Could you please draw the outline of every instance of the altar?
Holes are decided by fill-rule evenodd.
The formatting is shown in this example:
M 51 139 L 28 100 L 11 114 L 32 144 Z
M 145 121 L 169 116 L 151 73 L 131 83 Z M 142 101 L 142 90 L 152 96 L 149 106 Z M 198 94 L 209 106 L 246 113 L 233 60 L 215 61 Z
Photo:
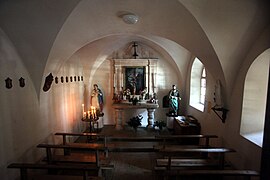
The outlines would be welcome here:
M 160 106 L 156 103 L 140 103 L 140 102 L 135 105 L 129 102 L 124 102 L 126 103 L 113 103 L 112 107 L 114 108 L 115 112 L 115 128 L 118 130 L 122 129 L 125 124 L 125 123 L 123 120 L 123 111 L 127 110 L 128 109 L 146 109 L 148 113 L 148 120 L 147 118 L 148 123 L 147 127 L 152 128 L 154 123 L 154 114 L 155 110 Z

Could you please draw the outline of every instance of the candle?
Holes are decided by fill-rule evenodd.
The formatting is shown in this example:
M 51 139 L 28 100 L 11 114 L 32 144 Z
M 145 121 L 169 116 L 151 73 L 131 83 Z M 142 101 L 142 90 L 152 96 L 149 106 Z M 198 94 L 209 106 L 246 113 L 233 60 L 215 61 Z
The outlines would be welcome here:
M 90 117 L 90 111 L 88 111 L 88 117 Z
M 94 118 L 96 118 L 96 108 L 94 106 Z
M 82 113 L 84 116 L 84 104 L 82 104 Z
M 121 73 L 121 87 L 123 87 L 124 77 L 123 78 L 123 73 Z
M 113 77 L 114 79 L 113 78 L 114 88 L 116 85 L 116 77 L 115 72 L 113 76 L 115 77 Z
M 91 106 L 90 110 L 91 108 L 91 114 L 93 114 L 93 106 Z
M 155 84 L 154 79 L 154 73 L 152 73 L 152 86 L 153 94 L 155 92 L 154 88 L 155 88 L 154 82 Z

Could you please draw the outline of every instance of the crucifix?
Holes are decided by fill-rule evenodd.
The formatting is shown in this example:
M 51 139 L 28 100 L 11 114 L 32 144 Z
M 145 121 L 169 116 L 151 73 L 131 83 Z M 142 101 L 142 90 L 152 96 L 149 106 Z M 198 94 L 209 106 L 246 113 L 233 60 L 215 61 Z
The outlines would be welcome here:
M 136 47 L 138 46 L 135 41 L 132 46 L 134 47 L 134 52 L 133 56 L 135 60 L 138 55 L 136 51 Z

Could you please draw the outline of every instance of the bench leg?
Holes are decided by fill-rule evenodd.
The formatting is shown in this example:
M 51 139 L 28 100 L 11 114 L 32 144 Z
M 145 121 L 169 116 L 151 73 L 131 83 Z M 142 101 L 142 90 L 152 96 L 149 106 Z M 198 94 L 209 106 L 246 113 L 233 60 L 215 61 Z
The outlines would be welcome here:
M 88 178 L 88 172 L 89 171 L 85 170 L 83 172 L 83 180 L 87 180 Z
M 27 169 L 25 168 L 20 168 L 20 174 L 21 180 L 27 180 L 28 178 Z
M 66 156 L 70 155 L 71 150 L 66 148 L 64 148 L 64 155 Z
M 46 150 L 47 160 L 50 165 L 52 162 L 52 155 L 51 148 L 47 147 Z
M 224 153 L 219 153 L 219 167 L 220 169 L 224 169 L 225 158 L 224 157 Z
M 250 176 L 246 176 L 245 175 L 244 180 L 251 180 L 251 177 Z
M 104 153 L 105 153 L 105 157 L 108 158 L 108 149 L 106 149 Z

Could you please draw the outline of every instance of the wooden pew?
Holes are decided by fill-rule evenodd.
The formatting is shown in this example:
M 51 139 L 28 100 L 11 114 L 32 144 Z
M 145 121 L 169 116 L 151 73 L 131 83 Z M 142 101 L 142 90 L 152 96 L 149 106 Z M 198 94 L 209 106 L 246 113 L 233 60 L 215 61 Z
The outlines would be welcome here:
M 178 141 L 182 139 L 205 139 L 205 141 L 203 145 L 201 146 L 209 147 L 210 145 L 210 139 L 214 138 L 218 138 L 218 136 L 214 135 L 205 135 L 199 134 L 201 135 L 160 135 L 156 136 L 157 139 L 161 139 L 163 142 L 162 146 L 155 147 L 158 148 L 165 148 L 163 147 L 168 146 L 168 141 Z
M 95 148 L 99 147 L 101 148 L 105 148 L 106 157 L 108 157 L 108 151 L 113 152 L 153 152 L 155 151 L 152 145 L 148 147 L 142 146 L 141 147 L 123 146 L 123 144 L 120 146 L 115 145 L 120 143 L 139 142 L 161 142 L 161 139 L 160 139 L 155 138 L 155 136 L 149 137 L 127 137 L 111 136 L 107 136 L 95 133 L 68 133 L 58 132 L 54 134 L 62 136 L 63 140 L 63 145 L 80 146 L 86 146 L 90 148 Z M 82 137 L 84 136 L 104 140 L 102 141 L 103 143 L 102 144 L 93 142 L 93 143 L 82 143 L 78 143 L 68 142 L 67 140 L 67 136 L 77 136 Z M 69 151 L 66 149 L 64 154 L 68 155 Z
M 39 177 L 35 177 L 35 179 L 48 178 L 49 176 L 51 180 L 54 179 L 79 179 L 77 180 L 81 179 L 85 180 L 90 178 L 89 177 L 88 171 L 93 171 L 98 172 L 99 170 L 99 168 L 98 167 L 94 165 L 76 164 L 50 164 L 32 163 L 13 163 L 7 166 L 9 167 L 6 168 L 13 168 L 20 169 L 20 179 L 22 180 L 26 180 L 30 179 L 29 176 L 28 169 L 38 169 L 59 171 L 60 170 L 67 170 L 78 171 L 82 173 L 81 176 L 82 177 L 75 177 L 75 178 L 71 176 L 72 177 L 65 175 L 40 175 Z M 101 177 L 93 177 L 93 179 L 104 179 Z M 33 177 L 30 178 L 33 179 Z
M 124 142 L 156 142 L 161 141 L 160 139 L 156 139 L 154 136 L 150 137 L 125 137 L 107 136 L 94 133 L 63 133 L 57 132 L 59 133 L 55 133 L 55 135 L 59 135 L 63 137 L 63 144 L 66 145 L 76 146 L 77 145 L 82 146 L 86 146 L 90 148 L 95 148 L 99 147 L 102 148 L 102 147 L 106 148 L 106 157 L 108 157 L 108 151 L 113 152 L 151 152 L 155 151 L 152 146 L 150 147 L 134 147 L 120 146 L 116 146 L 115 143 Z M 67 136 L 79 136 L 94 137 L 98 139 L 104 139 L 103 144 L 93 143 L 87 143 L 89 144 L 83 143 L 73 143 L 67 142 Z M 67 150 L 65 150 L 65 154 L 69 154 Z
M 129 137 L 111 136 L 107 136 L 106 141 L 107 139 L 108 150 L 111 152 L 156 152 L 152 144 L 148 146 L 147 146 L 144 144 L 138 145 L 139 142 L 143 143 L 146 142 L 152 142 L 150 143 L 160 142 L 160 139 L 157 139 L 153 136 L 148 137 L 150 136 L 145 137 L 141 136 L 137 137 Z M 136 144 L 133 144 L 131 143 L 136 142 Z
M 107 146 L 106 140 L 106 136 L 101 134 L 93 133 L 72 133 L 62 132 L 58 132 L 54 134 L 57 136 L 62 136 L 63 141 L 63 145 L 72 145 L 76 143 L 77 145 L 80 144 L 82 145 L 86 143 L 67 142 L 67 136 L 88 137 L 87 138 L 88 142 L 89 142 L 90 139 L 95 139 L 95 142 L 93 143 L 88 143 L 88 144 L 87 147 L 91 148 L 95 148 L 99 147 L 102 148 L 106 148 Z M 105 150 L 106 156 L 107 158 L 108 156 L 108 150 Z M 65 154 L 67 154 L 70 152 L 66 150 L 65 149 Z M 98 143 L 98 140 L 101 140 L 101 143 Z
M 83 137 L 87 137 L 88 140 L 94 138 L 97 140 L 99 139 L 103 140 L 103 143 L 105 147 L 106 145 L 106 136 L 101 134 L 93 133 L 76 133 L 62 132 L 58 132 L 54 134 L 57 136 L 62 136 L 63 142 L 63 144 L 67 144 L 68 143 L 67 140 L 67 136 L 74 136 Z
M 220 169 L 224 169 L 224 163 L 225 163 L 224 159 L 225 153 L 235 152 L 235 150 L 228 148 L 184 148 L 180 146 L 179 147 L 169 148 L 166 147 L 159 150 L 159 152 L 168 158 L 159 159 L 155 160 L 157 161 L 157 166 L 161 166 L 165 167 L 169 170 L 173 167 L 194 167 L 211 166 L 215 165 Z M 186 154 L 203 154 L 202 158 L 188 158 L 182 157 Z M 217 161 L 211 159 L 211 158 L 207 157 L 206 159 L 205 154 L 205 153 L 210 154 L 216 153 L 219 155 Z M 179 159 L 179 156 L 181 156 L 182 159 Z
M 209 179 L 209 177 L 222 177 L 226 176 L 235 177 L 244 177 L 245 179 L 246 180 L 250 180 L 252 176 L 253 177 L 259 177 L 260 175 L 261 174 L 257 171 L 251 170 L 242 170 L 222 169 L 174 169 L 168 170 L 164 167 L 155 167 L 155 174 L 157 180 L 159 178 L 157 177 L 162 177 L 165 179 L 170 179 L 170 177 L 179 177 L 184 176 L 184 177 L 188 176 L 199 177 L 200 179 L 204 179 L 203 177 L 207 177 L 206 179 Z
M 67 144 L 66 145 L 58 144 L 40 144 L 36 146 L 39 148 L 45 148 L 46 150 L 46 159 L 48 163 L 61 162 L 81 163 L 96 164 L 97 167 L 100 167 L 100 156 L 98 152 L 108 150 L 104 147 L 98 147 L 100 146 L 92 147 L 94 146 L 89 147 L 88 144 L 76 144 L 76 143 L 71 145 Z M 52 153 L 52 149 L 75 150 L 74 151 L 78 150 L 81 151 L 91 152 L 91 153 L 84 154 L 86 153 L 77 153 L 77 155 L 68 155 L 64 153 L 64 155 L 55 155 Z

